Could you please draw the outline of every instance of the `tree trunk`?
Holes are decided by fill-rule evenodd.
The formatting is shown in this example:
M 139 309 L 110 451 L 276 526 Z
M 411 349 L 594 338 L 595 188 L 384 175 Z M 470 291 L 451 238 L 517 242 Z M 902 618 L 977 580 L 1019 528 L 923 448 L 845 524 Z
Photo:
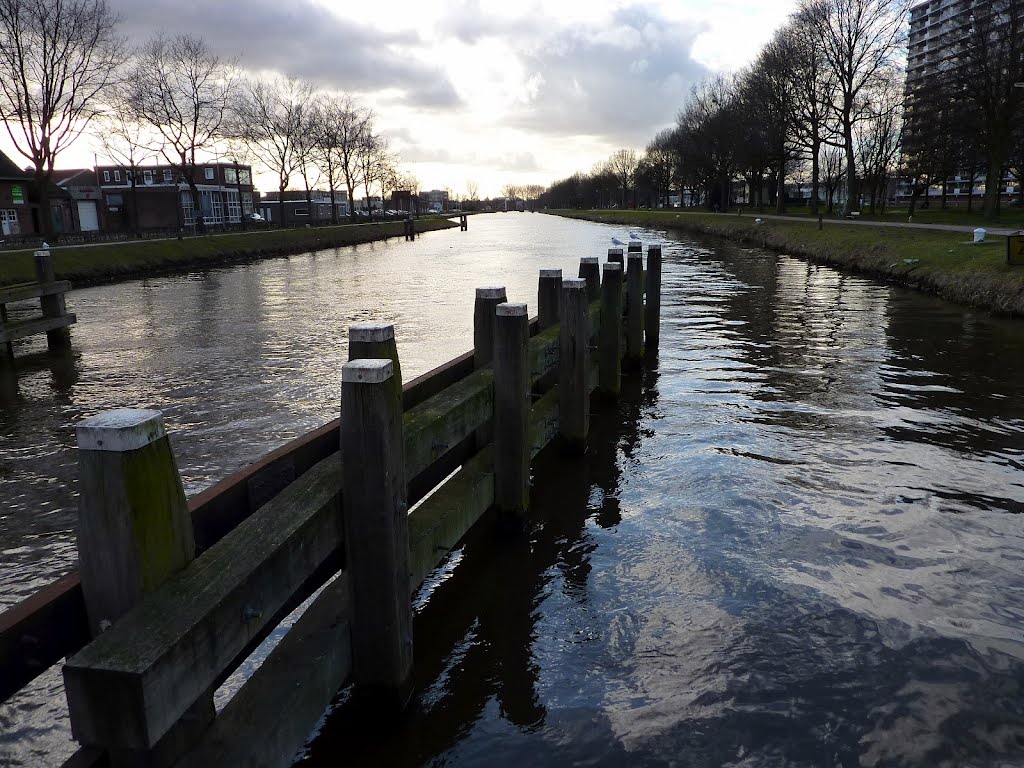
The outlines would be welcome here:
M 811 214 L 817 215 L 819 208 L 820 170 L 819 160 L 820 142 L 814 141 L 812 144 L 812 169 Z
M 1001 195 L 1003 163 L 1001 157 L 993 156 L 989 162 L 986 177 L 986 186 L 983 204 L 984 217 L 991 219 L 998 218 L 1000 210 L 1000 199 Z
M 785 214 L 786 210 L 785 185 L 785 156 L 780 154 L 776 191 L 776 214 Z
M 844 125 L 844 136 L 847 176 L 846 180 L 847 192 L 846 213 L 849 213 L 859 208 L 855 157 L 851 123 L 847 122 Z
M 286 185 L 286 181 L 279 184 L 279 206 L 280 222 L 279 226 L 282 228 L 286 228 L 285 213 L 285 201 L 284 194 Z
M 193 202 L 195 227 L 195 231 L 200 234 L 206 234 L 206 229 L 205 222 L 201 205 L 201 197 L 197 186 L 193 178 L 190 175 L 187 179 Z
M 35 179 L 39 195 L 39 206 L 40 228 L 46 240 L 53 239 L 54 233 L 53 218 L 51 210 L 49 183 L 50 175 L 38 169 L 35 175 Z M 25 193 L 26 199 L 28 193 L 26 189 Z

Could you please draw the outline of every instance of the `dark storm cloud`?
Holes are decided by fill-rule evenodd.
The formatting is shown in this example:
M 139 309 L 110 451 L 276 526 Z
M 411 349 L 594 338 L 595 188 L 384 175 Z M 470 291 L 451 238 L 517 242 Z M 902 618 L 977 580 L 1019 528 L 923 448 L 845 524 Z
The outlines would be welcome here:
M 366 92 L 390 89 L 407 91 L 410 103 L 421 108 L 455 107 L 460 102 L 457 94 L 440 67 L 423 64 L 413 53 L 422 45 L 416 33 L 381 30 L 339 17 L 308 0 L 260 0 L 196 2 L 192 0 L 110 0 L 123 20 L 123 30 L 133 43 L 140 44 L 162 29 L 170 35 L 185 33 L 201 35 L 213 50 L 226 57 L 240 56 L 241 66 L 250 71 L 265 69 L 312 80 L 326 88 Z

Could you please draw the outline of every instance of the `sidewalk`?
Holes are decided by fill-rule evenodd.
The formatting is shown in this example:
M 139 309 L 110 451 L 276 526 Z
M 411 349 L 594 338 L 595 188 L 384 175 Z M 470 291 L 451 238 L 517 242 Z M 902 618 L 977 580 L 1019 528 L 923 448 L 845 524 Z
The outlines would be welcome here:
M 829 225 L 873 226 L 948 231 L 972 233 L 975 227 L 964 225 L 914 223 L 900 222 L 884 222 L 869 220 L 824 218 L 822 223 Z M 764 219 L 810 223 L 815 223 L 816 219 L 811 216 L 791 216 L 768 214 L 744 213 L 743 217 L 754 217 Z M 1023 231 L 1018 229 L 998 228 L 992 228 L 984 226 L 988 235 L 999 236 L 1008 236 Z M 708 216 L 707 212 L 700 213 L 685 211 L 679 211 L 687 215 L 695 215 Z M 721 213 L 712 215 L 725 216 L 735 216 L 736 214 Z

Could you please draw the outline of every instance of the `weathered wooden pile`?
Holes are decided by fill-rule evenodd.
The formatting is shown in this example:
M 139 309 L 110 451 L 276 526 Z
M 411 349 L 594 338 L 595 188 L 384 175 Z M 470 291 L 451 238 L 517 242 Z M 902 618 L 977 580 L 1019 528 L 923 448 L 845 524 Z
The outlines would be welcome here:
M 622 250 L 611 250 L 602 275 L 597 257 L 581 259 L 578 279 L 562 279 L 561 270 L 540 271 L 537 318 L 530 322 L 525 304 L 508 302 L 504 287 L 478 288 L 474 316 L 474 350 L 403 386 L 393 327 L 382 323 L 351 326 L 348 361 L 342 371 L 341 418 L 295 441 L 187 502 L 159 411 L 117 410 L 84 420 L 77 428 L 80 474 L 79 570 L 0 616 L 0 699 L 5 700 L 67 654 L 63 672 L 74 738 L 85 746 L 73 758 L 75 765 L 287 765 L 339 688 L 351 681 L 367 706 L 403 707 L 411 695 L 413 678 L 412 593 L 487 511 L 494 509 L 503 528 L 514 527 L 528 509 L 530 461 L 553 440 L 571 453 L 587 450 L 591 393 L 613 399 L 620 391 L 622 366 L 639 366 L 659 345 L 661 247 L 650 246 L 645 272 L 642 253 L 629 249 L 624 276 Z M 311 604 L 220 713 L 214 711 L 212 693 L 295 607 L 315 594 Z
M 48 347 L 52 351 L 63 351 L 70 348 L 70 335 L 68 327 L 76 322 L 76 316 L 66 311 L 64 294 L 71 290 L 69 281 L 56 281 L 50 251 L 45 250 L 34 253 L 37 282 L 0 287 L 0 344 L 4 345 L 6 353 L 0 351 L 0 365 L 14 360 L 13 340 L 46 332 Z M 37 299 L 40 301 L 41 315 L 12 322 L 8 316 L 7 304 Z

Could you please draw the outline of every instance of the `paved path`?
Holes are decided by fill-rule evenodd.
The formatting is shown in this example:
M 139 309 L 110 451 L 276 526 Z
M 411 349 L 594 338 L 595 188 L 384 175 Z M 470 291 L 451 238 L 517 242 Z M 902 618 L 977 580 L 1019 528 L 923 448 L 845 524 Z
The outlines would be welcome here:
M 825 218 L 824 223 L 828 225 L 875 226 L 934 230 L 973 233 L 975 226 L 963 225 L 894 222 L 885 222 L 869 220 Z M 743 217 L 759 217 L 763 219 L 767 219 L 811 223 L 815 221 L 814 217 L 806 216 L 785 216 L 768 214 L 746 213 Z M 994 236 L 1004 236 L 1016 234 L 1022 230 L 1009 228 L 996 228 L 985 226 L 987 233 Z M 685 212 L 689 215 L 707 215 L 706 213 L 700 214 Z M 727 216 L 736 214 L 717 214 L 721 216 Z

